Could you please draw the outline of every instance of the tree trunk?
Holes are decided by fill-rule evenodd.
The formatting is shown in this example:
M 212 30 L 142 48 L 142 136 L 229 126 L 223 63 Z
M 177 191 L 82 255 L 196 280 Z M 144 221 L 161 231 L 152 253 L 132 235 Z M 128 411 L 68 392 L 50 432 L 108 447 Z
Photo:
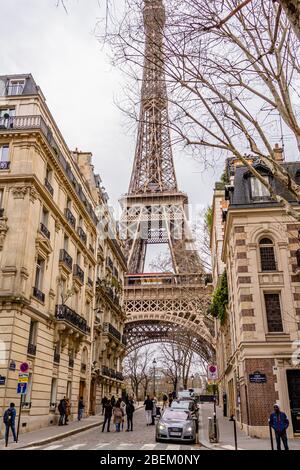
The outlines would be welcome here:
M 300 0 L 278 0 L 286 14 L 298 39 L 300 40 Z

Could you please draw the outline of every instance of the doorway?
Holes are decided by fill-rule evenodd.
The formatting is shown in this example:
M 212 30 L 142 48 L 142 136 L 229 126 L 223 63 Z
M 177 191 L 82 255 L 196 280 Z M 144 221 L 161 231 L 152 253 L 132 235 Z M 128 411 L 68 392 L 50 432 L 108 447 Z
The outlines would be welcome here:
M 292 421 L 293 430 L 294 434 L 300 434 L 300 370 L 287 370 L 287 379 L 290 405 Z

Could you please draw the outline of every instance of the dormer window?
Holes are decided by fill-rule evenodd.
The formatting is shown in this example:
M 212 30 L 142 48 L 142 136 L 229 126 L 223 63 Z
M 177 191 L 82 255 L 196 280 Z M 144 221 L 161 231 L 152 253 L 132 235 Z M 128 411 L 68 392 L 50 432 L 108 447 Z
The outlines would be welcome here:
M 25 85 L 25 79 L 12 79 L 9 81 L 7 93 L 9 95 L 19 95 L 23 94 L 23 92 Z
M 254 177 L 250 177 L 251 185 L 251 197 L 253 201 L 257 201 L 258 202 L 262 201 L 267 200 L 270 198 L 270 193 L 266 186 L 258 179 Z M 268 183 L 270 182 L 268 176 L 262 176 L 263 179 Z

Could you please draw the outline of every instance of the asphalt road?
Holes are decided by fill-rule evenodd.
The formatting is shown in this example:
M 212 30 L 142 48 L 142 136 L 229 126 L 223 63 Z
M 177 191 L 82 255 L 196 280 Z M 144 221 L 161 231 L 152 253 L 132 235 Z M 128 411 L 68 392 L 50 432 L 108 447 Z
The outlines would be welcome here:
M 99 450 L 107 451 L 112 450 L 142 450 L 146 451 L 159 450 L 204 450 L 206 449 L 197 444 L 193 444 L 175 442 L 155 443 L 155 426 L 146 426 L 145 414 L 143 409 L 139 409 L 134 413 L 133 432 L 126 432 L 126 422 L 124 425 L 124 430 L 118 433 L 116 432 L 112 423 L 110 433 L 105 432 L 101 433 L 101 428 L 95 428 L 43 446 L 38 446 L 27 448 L 26 450 Z

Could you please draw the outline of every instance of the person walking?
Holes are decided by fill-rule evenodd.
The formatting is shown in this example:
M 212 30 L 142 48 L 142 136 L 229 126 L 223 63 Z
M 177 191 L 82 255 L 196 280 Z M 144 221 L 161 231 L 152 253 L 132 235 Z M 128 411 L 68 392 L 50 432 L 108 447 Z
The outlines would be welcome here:
M 282 440 L 284 447 L 285 450 L 289 450 L 288 443 L 287 433 L 286 431 L 289 425 L 289 422 L 287 417 L 285 413 L 281 411 L 279 405 L 275 403 L 274 407 L 274 411 L 270 416 L 269 422 L 270 426 L 274 429 L 277 446 L 277 450 L 281 450 L 281 440 Z
M 170 391 L 169 396 L 169 407 L 171 407 L 173 399 L 173 395 Z
M 122 431 L 124 428 L 124 417 L 126 413 L 126 404 L 125 400 L 121 399 L 120 404 L 120 406 L 123 412 L 122 427 Z
M 134 404 L 132 399 L 129 399 L 127 404 L 126 407 L 127 425 L 127 432 L 132 431 L 133 431 L 133 414 L 135 410 Z
M 165 394 L 163 394 L 163 404 L 162 409 L 164 410 L 167 406 L 168 396 Z
M 150 398 L 148 394 L 147 397 L 144 402 L 145 410 L 146 414 L 146 418 L 147 426 L 151 425 L 152 421 L 152 416 L 153 402 Z
M 65 396 L 62 400 L 61 398 L 59 405 L 58 404 L 58 409 L 60 416 L 58 425 L 60 426 L 64 424 L 65 423 L 66 415 L 66 399 Z
M 104 396 L 101 401 L 102 407 L 102 416 L 104 413 L 105 405 L 107 404 L 108 400 L 109 399 L 105 396 Z
M 66 408 L 65 419 L 65 423 L 63 424 L 68 425 L 69 419 L 70 414 L 71 416 L 71 404 L 69 398 L 66 398 L 65 403 L 66 401 Z
M 85 406 L 84 404 L 83 397 L 80 397 L 78 404 L 78 421 L 80 421 L 82 419 Z
M 9 408 L 5 410 L 3 417 L 3 421 L 5 425 L 5 446 L 7 447 L 8 443 L 9 435 L 10 428 L 12 430 L 13 438 L 15 443 L 17 443 L 17 438 L 15 428 L 16 411 L 14 403 L 10 403 L 10 404 Z
M 117 402 L 115 407 L 113 409 L 113 418 L 116 429 L 116 432 L 120 432 L 120 427 L 124 417 L 124 413 L 121 407 L 119 402 Z
M 112 414 L 113 408 L 110 400 L 107 400 L 106 404 L 104 408 L 104 422 L 102 428 L 102 432 L 104 432 L 106 423 L 107 423 L 107 432 L 110 432 L 110 425 Z
M 151 423 L 149 424 L 154 425 L 155 425 L 155 419 L 157 412 L 157 407 L 156 405 L 157 401 L 155 397 L 153 397 L 152 402 L 153 403 L 151 419 Z
M 112 407 L 114 407 L 116 403 L 116 400 L 113 394 L 111 398 L 111 403 Z

